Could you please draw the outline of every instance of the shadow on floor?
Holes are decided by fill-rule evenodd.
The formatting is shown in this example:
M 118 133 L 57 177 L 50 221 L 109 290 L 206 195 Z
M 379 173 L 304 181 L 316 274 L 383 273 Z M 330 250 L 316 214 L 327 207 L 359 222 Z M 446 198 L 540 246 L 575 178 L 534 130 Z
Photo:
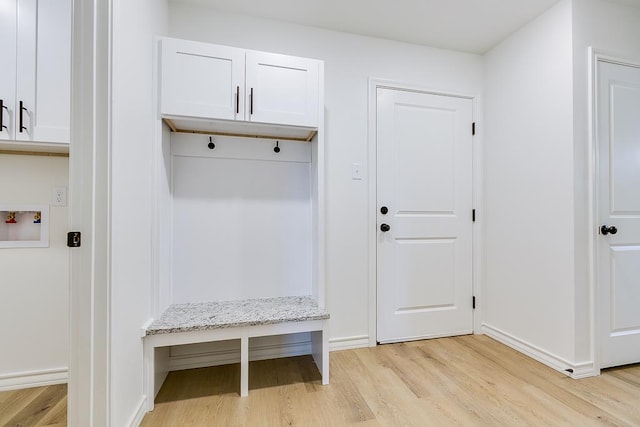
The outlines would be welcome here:
M 239 396 L 240 384 L 240 363 L 226 365 L 170 372 L 160 390 L 155 400 L 156 404 L 219 395 L 234 394 Z M 321 386 L 321 375 L 310 355 L 250 362 L 249 367 L 249 392 L 284 385 L 303 384 L 308 391 L 312 391 Z

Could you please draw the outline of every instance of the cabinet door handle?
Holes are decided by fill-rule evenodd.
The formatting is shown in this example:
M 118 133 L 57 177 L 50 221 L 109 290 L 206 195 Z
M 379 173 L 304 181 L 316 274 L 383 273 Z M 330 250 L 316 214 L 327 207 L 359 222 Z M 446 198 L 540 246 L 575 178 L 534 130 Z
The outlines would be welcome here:
M 23 106 L 23 101 L 20 101 L 19 104 L 19 110 L 20 108 L 19 115 L 19 132 L 22 133 L 24 129 L 25 132 L 27 129 L 23 124 L 23 111 L 25 111 L 28 109 Z
M 254 100 L 253 88 L 251 88 L 250 91 L 250 113 L 252 116 L 253 112 L 253 98 Z
M 237 86 L 236 91 L 236 114 L 239 114 L 239 99 L 240 101 L 239 94 L 239 86 Z
M 3 117 L 4 119 L 4 112 L 5 108 L 8 112 L 8 109 L 5 105 L 4 107 L 4 103 L 3 99 L 0 99 L 0 131 L 1 133 L 3 129 L 7 129 L 7 127 L 8 126 L 4 125 Z

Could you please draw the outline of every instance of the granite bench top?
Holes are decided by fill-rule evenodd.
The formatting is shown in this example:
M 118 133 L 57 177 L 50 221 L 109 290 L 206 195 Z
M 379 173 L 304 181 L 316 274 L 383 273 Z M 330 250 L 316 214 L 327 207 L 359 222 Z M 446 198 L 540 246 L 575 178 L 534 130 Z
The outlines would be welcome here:
M 329 313 L 319 308 L 315 300 L 309 296 L 296 296 L 294 297 L 284 297 L 252 299 L 233 301 L 222 301 L 176 304 L 170 305 L 160 318 L 154 321 L 146 331 L 147 336 L 154 335 L 225 328 L 274 324 L 279 323 L 329 319 Z

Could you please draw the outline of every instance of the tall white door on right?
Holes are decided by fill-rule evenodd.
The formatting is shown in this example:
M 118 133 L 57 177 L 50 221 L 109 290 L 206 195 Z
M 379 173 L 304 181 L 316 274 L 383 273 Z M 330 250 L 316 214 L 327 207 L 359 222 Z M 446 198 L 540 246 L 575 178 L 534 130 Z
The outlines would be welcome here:
M 640 362 L 640 68 L 598 61 L 597 108 L 598 186 L 598 294 L 601 368 Z

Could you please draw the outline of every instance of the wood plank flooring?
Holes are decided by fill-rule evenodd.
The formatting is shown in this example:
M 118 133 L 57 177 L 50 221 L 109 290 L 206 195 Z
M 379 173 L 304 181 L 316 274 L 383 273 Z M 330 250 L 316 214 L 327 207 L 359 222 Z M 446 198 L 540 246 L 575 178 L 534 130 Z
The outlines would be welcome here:
M 309 356 L 253 362 L 250 367 L 250 393 L 248 398 L 239 398 L 239 364 L 170 373 L 157 398 L 155 410 L 144 417 L 144 427 L 221 426 L 451 426 L 640 426 L 640 364 L 604 371 L 600 377 L 578 380 L 573 380 L 485 336 L 480 335 L 422 341 L 331 353 L 331 385 L 322 386 L 320 375 Z M 0 393 L 0 426 L 66 426 L 66 386 L 61 385 Z
M 3 392 L 0 393 L 0 426 L 13 427 L 41 426 L 58 427 L 64 427 L 67 423 L 67 388 L 66 384 L 34 388 Z
M 580 380 L 573 380 L 485 336 L 465 336 L 382 346 L 331 353 L 331 384 L 322 387 L 319 374 L 309 356 L 254 362 L 250 366 L 249 398 L 238 398 L 239 364 L 170 373 L 157 398 L 155 411 L 146 415 L 142 425 L 148 427 L 177 426 L 423 426 L 475 425 L 482 426 L 596 426 L 600 425 L 640 426 L 640 365 L 608 370 L 599 377 Z

